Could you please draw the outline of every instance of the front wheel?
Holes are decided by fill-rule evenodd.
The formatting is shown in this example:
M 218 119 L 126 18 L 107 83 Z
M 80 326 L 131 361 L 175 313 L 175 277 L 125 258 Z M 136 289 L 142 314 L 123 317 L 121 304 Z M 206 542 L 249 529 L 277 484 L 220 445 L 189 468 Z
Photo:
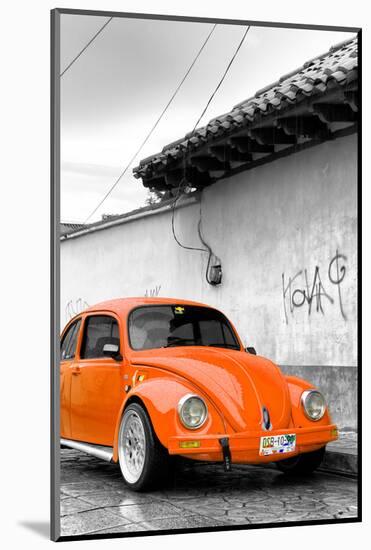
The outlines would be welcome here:
M 324 457 L 325 451 L 325 447 L 322 447 L 321 449 L 311 452 L 301 454 L 291 458 L 276 462 L 277 468 L 286 474 L 291 475 L 303 475 L 310 474 L 320 466 Z
M 136 403 L 133 403 L 128 406 L 123 415 L 119 429 L 118 446 L 119 462 L 121 470 L 125 482 L 133 491 L 141 491 L 152 487 L 164 478 L 169 458 L 167 451 L 159 442 L 153 430 L 148 414 L 142 406 Z

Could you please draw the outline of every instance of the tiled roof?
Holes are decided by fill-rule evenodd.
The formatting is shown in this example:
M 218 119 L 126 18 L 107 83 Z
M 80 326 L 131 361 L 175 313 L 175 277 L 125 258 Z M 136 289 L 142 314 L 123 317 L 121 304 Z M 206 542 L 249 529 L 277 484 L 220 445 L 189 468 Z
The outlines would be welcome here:
M 267 120 L 302 115 L 313 114 L 312 106 L 314 102 L 323 103 L 324 98 L 340 90 L 344 93 L 335 99 L 335 105 L 343 104 L 349 99 L 345 93 L 353 94 L 348 103 L 355 113 L 357 109 L 354 105 L 354 96 L 358 75 L 357 37 L 347 41 L 332 47 L 328 52 L 306 62 L 302 67 L 283 76 L 279 80 L 260 90 L 252 97 L 234 106 L 231 111 L 213 119 L 206 125 L 178 140 L 165 146 L 162 151 L 145 159 L 133 170 L 135 177 L 143 179 L 143 184 L 149 187 L 161 174 L 179 167 L 179 162 L 186 152 L 189 158 L 190 153 L 196 155 L 211 145 L 223 145 L 222 140 L 248 130 L 267 129 Z M 326 117 L 325 106 L 316 113 L 319 124 L 334 122 Z M 294 135 L 285 126 L 277 125 L 288 135 Z M 256 135 L 248 133 L 250 138 L 256 139 Z M 167 180 L 166 187 L 172 187 Z M 200 160 L 196 166 L 200 170 Z M 277 127 L 276 123 L 269 125 Z M 302 136 L 307 134 L 302 130 Z M 233 155 L 233 160 L 239 158 Z M 347 121 L 352 117 L 346 116 Z M 330 115 L 334 119 L 333 111 Z M 209 165 L 215 167 L 216 163 Z M 265 141 L 258 140 L 261 144 Z M 307 125 L 307 119 L 303 122 Z M 281 143 L 278 141 L 271 144 Z M 290 140 L 282 141 L 286 143 Z
M 81 223 L 75 223 L 61 222 L 60 225 L 60 234 L 61 236 L 67 234 L 83 229 L 85 225 Z

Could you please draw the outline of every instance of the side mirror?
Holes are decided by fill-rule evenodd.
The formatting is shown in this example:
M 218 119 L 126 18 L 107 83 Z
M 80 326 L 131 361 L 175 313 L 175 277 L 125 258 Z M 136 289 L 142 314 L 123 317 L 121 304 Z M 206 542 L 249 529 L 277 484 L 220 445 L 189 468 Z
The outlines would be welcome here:
M 119 345 L 115 344 L 106 343 L 103 347 L 103 355 L 106 356 L 112 357 L 114 359 L 118 361 L 122 361 L 122 356 L 119 352 Z
M 247 347 L 246 346 L 245 351 L 248 353 L 252 354 L 257 355 L 256 351 L 254 347 Z

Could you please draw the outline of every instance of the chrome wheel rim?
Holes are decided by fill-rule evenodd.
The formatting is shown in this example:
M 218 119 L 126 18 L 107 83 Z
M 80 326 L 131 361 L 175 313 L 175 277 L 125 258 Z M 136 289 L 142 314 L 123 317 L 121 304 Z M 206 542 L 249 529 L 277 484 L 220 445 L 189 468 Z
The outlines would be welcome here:
M 121 424 L 119 438 L 119 460 L 122 473 L 126 481 L 130 483 L 134 483 L 138 481 L 143 471 L 146 455 L 146 442 L 144 426 L 142 421 L 138 414 L 134 411 L 130 411 L 125 413 Z

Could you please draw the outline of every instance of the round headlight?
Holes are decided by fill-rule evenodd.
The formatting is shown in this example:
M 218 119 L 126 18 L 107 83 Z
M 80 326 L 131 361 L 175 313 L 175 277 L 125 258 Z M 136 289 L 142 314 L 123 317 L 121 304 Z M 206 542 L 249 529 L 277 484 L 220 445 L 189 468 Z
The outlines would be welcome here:
M 302 397 L 302 404 L 306 415 L 310 420 L 315 421 L 320 420 L 323 416 L 326 410 L 326 406 L 324 398 L 320 392 L 316 390 L 308 390 L 303 392 Z
M 179 402 L 178 407 L 178 411 L 179 417 L 183 425 L 188 429 L 194 429 L 198 428 L 203 425 L 206 420 L 207 416 L 207 408 L 205 403 L 203 399 L 196 395 L 186 394 Z

